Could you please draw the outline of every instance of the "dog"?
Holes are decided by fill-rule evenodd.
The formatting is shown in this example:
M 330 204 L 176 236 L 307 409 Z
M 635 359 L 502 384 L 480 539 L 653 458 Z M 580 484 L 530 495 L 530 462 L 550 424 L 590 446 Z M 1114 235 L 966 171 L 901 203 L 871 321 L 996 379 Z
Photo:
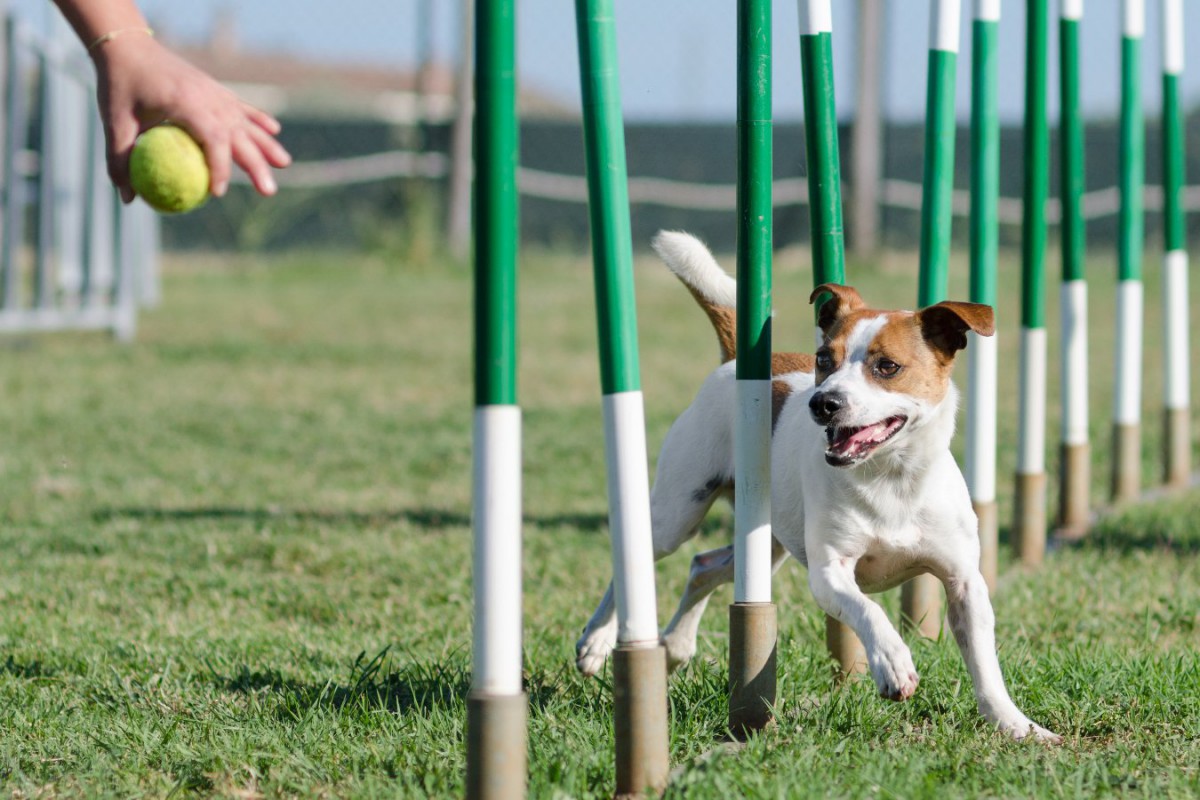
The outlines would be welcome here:
M 866 596 L 930 572 L 945 586 L 949 624 L 972 679 L 979 712 L 992 724 L 1012 737 L 1058 743 L 1062 738 L 1030 720 L 1008 696 L 995 647 L 993 610 L 979 564 L 978 525 L 962 475 L 950 451 L 959 399 L 950 375 L 957 352 L 966 347 L 968 330 L 985 337 L 995 333 L 991 306 L 945 301 L 915 312 L 871 310 L 853 288 L 828 283 L 814 289 L 809 302 L 828 296 L 817 312 L 823 342 L 814 356 L 786 352 L 773 354 L 771 490 L 774 570 L 790 555 L 806 566 L 812 595 L 826 613 L 852 627 L 864 645 L 871 674 L 882 697 L 900 701 L 913 696 L 919 680 L 910 651 L 880 606 Z M 690 406 L 679 415 L 664 439 L 651 496 L 654 555 L 662 559 L 691 537 L 718 496 L 732 500 L 734 472 L 736 284 L 699 240 L 685 233 L 663 231 L 654 238 L 653 247 L 705 311 L 717 335 L 722 363 L 707 377 Z M 661 635 L 672 670 L 694 656 L 699 622 L 711 592 L 733 578 L 733 545 L 696 555 L 678 610 Z M 616 624 L 611 586 L 577 642 L 577 668 L 585 675 L 596 675 L 615 644 Z

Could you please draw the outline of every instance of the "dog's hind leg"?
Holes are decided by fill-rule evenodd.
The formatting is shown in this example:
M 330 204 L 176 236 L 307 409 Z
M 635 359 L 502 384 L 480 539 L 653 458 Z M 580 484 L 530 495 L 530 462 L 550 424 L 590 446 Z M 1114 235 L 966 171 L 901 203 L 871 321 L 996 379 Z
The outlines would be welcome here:
M 675 614 L 664 630 L 662 640 L 667 652 L 669 670 L 674 670 L 691 659 L 695 653 L 699 623 L 713 591 L 734 579 L 734 545 L 724 547 L 700 553 L 693 558 L 688 581 Z M 776 541 L 772 539 L 772 572 L 777 571 L 787 557 L 787 551 Z
M 719 493 L 721 486 L 707 482 L 701 487 L 681 494 L 668 491 L 673 481 L 660 475 L 651 497 L 652 525 L 654 545 L 654 557 L 656 561 L 670 554 L 695 533 L 701 521 Z M 613 589 L 611 581 L 603 598 L 585 627 L 576 645 L 576 667 L 584 676 L 592 677 L 598 672 L 615 646 L 617 635 L 617 623 Z
M 731 488 L 732 460 L 732 419 L 725 409 L 730 408 L 735 385 L 731 364 L 719 369 L 710 376 L 692 404 L 679 417 L 668 432 L 659 455 L 654 484 L 650 495 L 653 553 L 656 561 L 668 555 L 693 536 L 713 502 Z M 618 635 L 612 584 L 577 642 L 577 668 L 587 677 L 596 674 L 615 645 Z

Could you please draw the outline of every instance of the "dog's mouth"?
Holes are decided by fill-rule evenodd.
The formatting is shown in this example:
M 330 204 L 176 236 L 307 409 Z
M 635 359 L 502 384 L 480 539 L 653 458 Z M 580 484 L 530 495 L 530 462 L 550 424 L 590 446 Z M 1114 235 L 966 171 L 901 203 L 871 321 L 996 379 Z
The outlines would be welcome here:
M 857 427 L 844 427 L 830 426 L 826 428 L 827 446 L 825 456 L 827 463 L 834 466 L 849 466 L 864 461 L 879 447 L 895 436 L 907 422 L 907 417 L 899 414 L 870 425 Z

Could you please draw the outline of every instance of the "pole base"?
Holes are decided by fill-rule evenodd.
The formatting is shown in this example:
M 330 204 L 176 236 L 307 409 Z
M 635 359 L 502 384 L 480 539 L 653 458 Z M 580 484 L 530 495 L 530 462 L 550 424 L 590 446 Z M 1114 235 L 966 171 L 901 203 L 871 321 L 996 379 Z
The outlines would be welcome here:
M 901 587 L 901 627 L 903 631 L 913 631 L 926 638 L 937 639 L 942 629 L 941 583 L 931 574 L 922 574 L 911 579 Z
M 867 669 L 867 659 L 864 647 L 852 629 L 832 616 L 826 615 L 826 642 L 828 650 L 837 663 L 837 676 L 843 679 L 853 675 L 865 673 Z
M 1185 488 L 1191 484 L 1191 453 L 1190 408 L 1167 408 L 1164 412 L 1164 483 L 1170 488 Z
M 730 633 L 729 676 L 730 697 L 729 704 L 729 729 L 736 739 L 745 740 L 750 734 L 764 729 L 774 722 L 773 707 L 776 700 L 777 610 L 773 603 L 734 603 L 729 606 Z
M 980 570 L 989 589 L 989 593 L 994 592 L 998 577 L 998 513 L 996 501 L 973 502 L 972 506 L 978 520 L 978 533 L 980 544 Z
M 1060 489 L 1058 526 L 1061 533 L 1069 538 L 1082 536 L 1090 526 L 1090 447 L 1088 443 L 1071 444 L 1063 443 L 1060 447 Z
M 1113 430 L 1111 500 L 1117 505 L 1137 500 L 1140 494 L 1141 478 L 1141 448 L 1140 425 L 1114 423 Z
M 470 800 L 519 800 L 525 797 L 527 766 L 527 696 L 523 693 L 512 695 L 495 695 L 473 692 L 467 696 L 467 754 L 466 797 Z
M 667 660 L 665 648 L 660 645 L 643 647 L 619 645 L 613 654 L 613 674 L 616 776 L 616 797 L 642 797 L 648 792 L 661 793 L 669 779 L 669 756 L 667 686 Z
M 1045 472 L 1034 474 L 1017 474 L 1016 481 L 1015 507 L 1012 542 L 1015 556 L 1025 565 L 1035 567 L 1039 566 L 1043 563 L 1046 545 L 1047 526 L 1046 489 L 1047 478 Z

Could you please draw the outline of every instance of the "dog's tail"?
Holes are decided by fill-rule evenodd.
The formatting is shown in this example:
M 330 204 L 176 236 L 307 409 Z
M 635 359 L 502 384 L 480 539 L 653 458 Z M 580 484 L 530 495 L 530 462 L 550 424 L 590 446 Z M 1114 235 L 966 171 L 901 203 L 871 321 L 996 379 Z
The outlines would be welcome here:
M 652 241 L 652 247 L 691 293 L 708 317 L 717 335 L 722 364 L 736 358 L 736 281 L 725 272 L 702 242 L 690 234 L 674 231 L 660 231 Z

